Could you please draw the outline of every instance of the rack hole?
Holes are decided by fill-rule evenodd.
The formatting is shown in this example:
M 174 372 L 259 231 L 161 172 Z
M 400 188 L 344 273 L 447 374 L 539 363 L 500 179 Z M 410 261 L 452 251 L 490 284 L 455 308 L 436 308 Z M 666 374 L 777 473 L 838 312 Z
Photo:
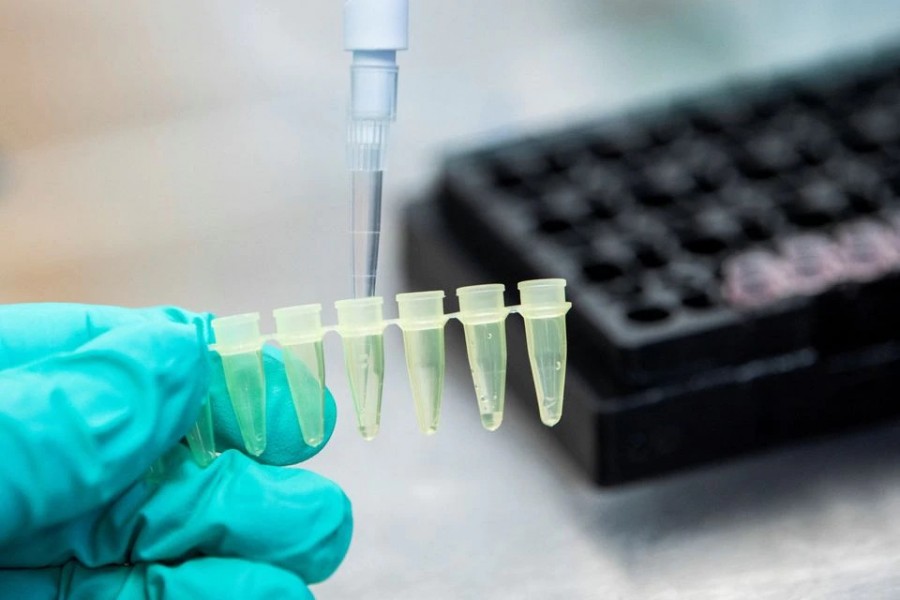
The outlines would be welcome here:
M 624 275 L 624 270 L 616 264 L 603 261 L 597 261 L 584 266 L 583 271 L 586 277 L 592 281 L 598 283 L 606 283 L 618 279 Z
M 549 218 L 541 221 L 539 227 L 541 232 L 548 234 L 556 234 L 566 232 L 572 230 L 573 226 L 570 222 L 564 219 L 556 218 Z
M 669 262 L 663 254 L 653 247 L 646 246 L 638 248 L 636 255 L 638 260 L 645 268 L 652 269 L 659 268 L 664 266 Z
M 671 205 L 674 201 L 673 197 L 663 192 L 659 192 L 651 190 L 644 190 L 638 189 L 635 193 L 640 203 L 651 208 L 663 208 Z
M 564 156 L 553 154 L 545 156 L 546 171 L 555 174 L 564 174 L 571 166 L 571 160 L 569 160 Z
M 711 308 L 715 305 L 712 297 L 708 293 L 699 291 L 689 293 L 682 298 L 682 305 L 688 308 L 696 310 L 703 310 Z
M 644 306 L 630 310 L 627 314 L 628 319 L 635 322 L 647 324 L 652 323 L 657 323 L 666 319 L 670 316 L 670 312 L 665 308 L 658 306 Z
M 592 217 L 597 220 L 603 221 L 611 219 L 615 216 L 616 212 L 609 204 L 596 202 L 592 204 L 591 213 Z
M 789 211 L 787 216 L 790 222 L 802 228 L 816 228 L 825 226 L 832 222 L 832 217 L 826 212 L 820 210 L 810 209 L 798 209 Z
M 523 179 L 519 174 L 514 172 L 506 165 L 501 163 L 494 166 L 493 173 L 494 183 L 498 188 L 507 189 L 516 187 L 524 183 Z
M 712 255 L 717 254 L 727 248 L 727 243 L 723 240 L 714 236 L 701 236 L 685 240 L 682 244 L 684 249 L 694 254 L 703 255 Z
M 851 208 L 858 214 L 871 214 L 877 212 L 880 208 L 879 203 L 874 199 L 860 195 L 852 194 L 850 197 Z
M 747 220 L 742 225 L 742 230 L 747 239 L 756 242 L 768 240 L 772 237 L 771 231 L 760 222 L 755 220 Z
M 619 297 L 624 298 L 637 299 L 640 295 L 644 293 L 644 287 L 639 282 L 631 280 L 621 280 L 615 284 L 615 289 L 612 291 Z

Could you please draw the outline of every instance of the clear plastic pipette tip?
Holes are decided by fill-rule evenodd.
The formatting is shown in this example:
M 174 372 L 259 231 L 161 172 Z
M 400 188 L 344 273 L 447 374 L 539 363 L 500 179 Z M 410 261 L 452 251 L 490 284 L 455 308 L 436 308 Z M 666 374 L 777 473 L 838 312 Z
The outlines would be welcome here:
M 353 293 L 356 298 L 375 296 L 375 288 L 381 225 L 381 207 L 383 171 L 352 171 L 352 223 L 351 227 L 353 266 Z

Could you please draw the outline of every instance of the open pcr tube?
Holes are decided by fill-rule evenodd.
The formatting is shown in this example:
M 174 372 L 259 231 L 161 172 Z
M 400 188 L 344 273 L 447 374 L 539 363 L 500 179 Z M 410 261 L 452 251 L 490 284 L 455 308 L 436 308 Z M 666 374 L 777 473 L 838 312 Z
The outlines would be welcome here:
M 321 305 L 315 304 L 275 309 L 276 334 L 263 337 L 259 329 L 259 315 L 255 313 L 214 319 L 212 325 L 217 341 L 209 347 L 220 356 L 227 388 L 247 452 L 258 457 L 266 447 L 266 387 L 262 356 L 263 344 L 274 341 L 283 349 L 285 370 L 304 443 L 313 447 L 322 443 L 325 433 L 325 372 L 323 342 L 326 333 L 336 332 L 342 339 L 347 374 L 360 435 L 367 440 L 373 439 L 379 431 L 384 377 L 384 332 L 390 324 L 402 330 L 408 372 L 418 426 L 423 433 L 432 434 L 438 429 L 445 370 L 445 327 L 450 318 L 459 320 L 464 328 L 468 358 L 483 426 L 492 431 L 499 427 L 503 419 L 507 365 L 506 319 L 511 312 L 523 316 L 529 357 L 542 423 L 553 427 L 562 417 L 567 351 L 565 316 L 571 305 L 565 300 L 565 279 L 544 279 L 519 282 L 520 306 L 504 306 L 504 286 L 498 283 L 457 288 L 460 312 L 447 315 L 444 311 L 444 291 L 431 291 L 397 294 L 398 319 L 384 320 L 382 297 L 372 297 L 336 301 L 337 326 L 322 326 Z M 199 464 L 206 465 L 214 455 L 212 444 L 212 421 L 208 402 L 198 423 L 187 438 Z

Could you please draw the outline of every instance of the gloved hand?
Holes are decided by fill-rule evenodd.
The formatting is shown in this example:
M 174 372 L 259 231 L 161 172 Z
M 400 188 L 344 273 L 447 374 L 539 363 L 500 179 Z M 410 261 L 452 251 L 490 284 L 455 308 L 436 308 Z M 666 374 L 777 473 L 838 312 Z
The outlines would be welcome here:
M 210 339 L 209 317 L 170 308 L 136 310 L 75 305 L 0 306 L 0 598 L 122 600 L 144 598 L 279 599 L 312 597 L 306 585 L 328 578 L 347 552 L 352 528 L 349 501 L 335 484 L 311 472 L 270 466 L 292 464 L 314 455 L 316 450 L 304 446 L 277 351 L 266 353 L 269 444 L 260 464 L 231 449 L 203 470 L 193 462 L 187 449 L 178 443 L 196 419 L 208 390 L 211 394 L 219 449 L 242 447 L 239 432 L 220 373 L 211 377 L 206 346 Z M 159 484 L 148 483 L 144 475 L 153 461 L 167 455 L 167 477 Z M 327 433 L 330 437 L 335 421 L 335 403 L 329 394 L 326 405 Z

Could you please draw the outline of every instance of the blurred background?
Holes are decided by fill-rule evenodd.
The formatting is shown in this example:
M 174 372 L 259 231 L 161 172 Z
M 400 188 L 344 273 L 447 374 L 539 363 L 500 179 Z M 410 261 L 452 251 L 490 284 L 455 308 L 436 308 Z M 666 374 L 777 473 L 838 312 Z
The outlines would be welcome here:
M 349 57 L 341 49 L 341 3 L 336 0 L 155 0 L 0 0 L 0 299 L 5 302 L 66 301 L 129 305 L 176 304 L 223 314 L 260 311 L 269 330 L 271 308 L 309 302 L 330 303 L 349 296 L 349 189 L 343 147 Z M 900 430 L 889 426 L 837 440 L 822 441 L 610 491 L 597 490 L 546 434 L 528 403 L 510 402 L 504 425 L 492 435 L 481 428 L 463 355 L 450 357 L 441 431 L 426 439 L 416 429 L 398 334 L 389 330 L 383 428 L 375 442 L 363 442 L 355 431 L 336 340 L 328 345 L 329 380 L 342 412 L 332 443 L 308 466 L 340 482 L 355 503 L 356 535 L 345 565 L 316 592 L 323 598 L 893 597 L 900 593 Z M 709 85 L 737 74 L 757 74 L 880 44 L 900 33 L 900 3 L 891 1 L 767 0 L 412 0 L 409 51 L 401 54 L 399 119 L 393 131 L 386 182 L 379 292 L 386 297 L 407 290 L 399 257 L 400 213 L 405 203 L 427 192 L 447 151 L 608 113 Z

